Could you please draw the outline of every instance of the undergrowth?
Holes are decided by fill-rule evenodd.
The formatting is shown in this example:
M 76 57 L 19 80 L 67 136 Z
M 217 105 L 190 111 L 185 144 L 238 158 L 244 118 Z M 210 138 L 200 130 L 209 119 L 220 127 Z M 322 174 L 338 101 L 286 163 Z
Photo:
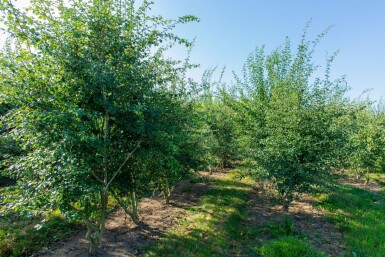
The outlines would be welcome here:
M 325 193 L 317 196 L 321 206 L 328 211 L 329 218 L 336 223 L 343 232 L 347 247 L 350 249 L 346 256 L 379 257 L 385 256 L 385 221 L 384 217 L 385 209 L 385 201 L 384 203 L 385 189 L 378 193 L 374 193 L 367 190 L 347 185 L 336 184 L 332 193 L 327 194 Z M 382 180 L 382 184 L 385 182 Z
M 0 188 L 0 198 L 1 200 L 0 209 L 4 215 L 0 218 L 0 257 L 10 257 L 29 256 L 33 253 L 55 242 L 67 237 L 70 234 L 82 227 L 81 223 L 74 221 L 68 221 L 63 214 L 61 214 L 59 210 L 55 210 L 44 212 L 36 212 L 20 207 L 17 211 L 13 211 L 4 209 L 6 204 L 11 202 L 10 196 L 13 195 L 17 188 L 12 186 L 10 187 Z M 109 212 L 113 211 L 116 208 L 116 204 L 112 198 L 109 205 Z
M 63 216 L 58 211 L 47 213 L 43 216 L 37 217 L 18 217 L 3 219 L 0 223 L 0 256 L 4 257 L 13 256 L 11 257 L 22 256 L 29 256 L 32 252 L 36 251 L 49 244 L 59 240 L 71 233 L 76 229 L 76 224 L 67 222 Z

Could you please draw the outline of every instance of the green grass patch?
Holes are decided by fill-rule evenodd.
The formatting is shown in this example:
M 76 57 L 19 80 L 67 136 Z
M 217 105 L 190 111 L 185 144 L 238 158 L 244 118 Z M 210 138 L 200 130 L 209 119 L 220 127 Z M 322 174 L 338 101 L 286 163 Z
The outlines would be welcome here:
M 272 239 L 276 239 L 287 236 L 299 236 L 295 230 L 293 218 L 287 215 L 283 221 L 281 222 L 277 221 L 273 222 L 269 222 L 265 225 L 257 226 L 258 232 L 268 236 L 268 238 Z
M 321 206 L 325 209 L 329 211 L 329 216 L 343 231 L 347 247 L 350 249 L 346 256 L 367 256 L 376 257 L 385 256 L 385 205 L 383 193 L 377 194 L 358 188 L 347 185 L 336 185 L 332 193 L 317 195 Z
M 243 225 L 248 216 L 246 209 L 246 203 L 249 198 L 249 194 L 252 189 L 251 182 L 244 180 L 242 182 L 235 180 L 229 175 L 226 179 L 215 180 L 215 186 L 207 192 L 205 196 L 201 199 L 199 206 L 190 209 L 187 216 L 178 227 L 171 229 L 158 243 L 153 245 L 143 256 L 149 257 L 154 256 L 225 256 L 236 256 L 241 254 L 250 253 L 250 255 L 257 254 L 256 249 L 252 249 L 248 241 L 254 238 L 253 234 L 253 230 Z
M 318 257 L 327 256 L 322 253 L 317 252 L 305 241 L 293 236 L 286 236 L 279 239 L 270 241 L 263 245 L 260 249 L 260 255 L 264 257 Z
M 278 241 L 269 241 L 263 247 L 258 239 L 261 232 L 259 228 L 250 227 L 247 221 L 250 216 L 247 210 L 247 203 L 250 198 L 250 194 L 253 188 L 253 181 L 246 179 L 240 180 L 233 177 L 234 172 L 223 179 L 217 179 L 213 188 L 209 190 L 201 200 L 198 206 L 189 210 L 187 217 L 182 221 L 178 227 L 170 229 L 162 239 L 157 243 L 151 246 L 149 250 L 141 256 L 146 257 L 154 257 L 165 256 L 169 257 L 206 256 L 274 256 L 278 257 L 293 256 L 299 257 L 304 256 L 324 256 L 314 251 L 306 242 L 295 237 L 288 237 L 287 234 L 291 234 L 293 230 L 291 221 L 289 220 L 276 229 L 282 231 L 276 237 Z M 279 245 L 287 247 L 280 252 L 276 249 Z M 290 245 L 290 243 L 295 243 L 295 245 Z M 287 255 L 280 255 L 284 253 Z
M 383 173 L 370 173 L 369 176 L 371 181 L 375 181 L 376 182 L 382 186 L 385 186 L 385 174 Z

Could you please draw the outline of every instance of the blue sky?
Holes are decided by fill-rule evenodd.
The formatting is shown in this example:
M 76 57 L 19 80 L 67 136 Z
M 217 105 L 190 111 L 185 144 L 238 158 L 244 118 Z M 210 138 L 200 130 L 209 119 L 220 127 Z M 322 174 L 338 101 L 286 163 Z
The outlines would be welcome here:
M 364 90 L 372 88 L 369 96 L 376 101 L 385 94 L 385 0 L 379 0 L 268 0 L 156 0 L 151 11 L 169 18 L 175 18 L 187 14 L 197 15 L 201 20 L 199 23 L 184 25 L 177 28 L 177 34 L 190 38 L 196 37 L 196 43 L 191 55 L 191 61 L 202 66 L 189 74 L 198 80 L 204 69 L 214 66 L 227 66 L 227 72 L 225 78 L 228 83 L 232 78 L 231 71 L 239 72 L 248 55 L 258 46 L 265 45 L 268 52 L 282 44 L 287 36 L 291 39 L 293 46 L 298 43 L 307 22 L 312 18 L 312 23 L 307 37 L 311 39 L 330 25 L 334 27 L 320 44 L 313 60 L 320 65 L 324 65 L 326 56 L 337 50 L 341 51 L 332 68 L 332 77 L 339 77 L 345 74 L 351 90 L 348 95 L 353 98 L 359 97 Z M 185 49 L 177 48 L 170 53 L 173 57 L 185 59 L 186 55 Z M 19 5 L 23 5 L 28 0 L 18 0 Z
M 345 75 L 351 90 L 348 95 L 353 98 L 359 97 L 365 89 L 373 88 L 369 96 L 376 101 L 385 93 L 385 1 L 379 0 L 358 1 L 354 0 L 269 0 L 168 0 L 156 0 L 152 12 L 172 18 L 187 14 L 195 15 L 202 19 L 200 23 L 181 26 L 177 29 L 178 34 L 191 38 L 196 37 L 196 43 L 191 55 L 191 61 L 200 64 L 202 68 L 192 73 L 193 77 L 199 77 L 203 69 L 212 66 L 221 66 L 226 65 L 227 69 L 226 81 L 232 80 L 231 70 L 239 71 L 249 54 L 258 46 L 266 45 L 267 52 L 282 44 L 287 36 L 291 39 L 293 46 L 298 43 L 307 22 L 311 19 L 312 23 L 307 38 L 312 38 L 329 26 L 333 26 L 330 32 L 320 43 L 314 59 L 317 64 L 324 65 L 326 57 L 335 51 L 341 50 L 332 67 L 333 78 Z M 176 49 L 171 54 L 182 59 L 186 53 L 180 49 Z

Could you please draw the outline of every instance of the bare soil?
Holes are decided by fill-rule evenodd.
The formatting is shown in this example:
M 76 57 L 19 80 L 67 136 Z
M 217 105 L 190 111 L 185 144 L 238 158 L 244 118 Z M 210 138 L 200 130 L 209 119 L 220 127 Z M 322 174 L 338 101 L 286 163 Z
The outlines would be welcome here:
M 186 215 L 188 209 L 196 205 L 198 201 L 210 187 L 213 179 L 221 179 L 227 175 L 228 169 L 221 172 L 200 172 L 201 179 L 198 184 L 191 180 L 185 180 L 176 185 L 172 193 L 170 204 L 166 204 L 161 196 L 150 198 L 143 198 L 139 204 L 142 220 L 142 224 L 138 226 L 132 223 L 123 211 L 119 210 L 111 214 L 107 221 L 103 243 L 97 256 L 101 257 L 114 256 L 122 257 L 127 256 L 138 256 L 150 244 L 159 240 L 168 229 L 177 225 Z M 303 195 L 301 200 L 293 201 L 287 213 L 273 195 L 271 187 L 262 184 L 256 186 L 251 195 L 248 206 L 252 218 L 245 225 L 260 227 L 283 223 L 287 214 L 292 218 L 295 231 L 298 235 L 304 236 L 314 247 L 330 256 L 342 256 L 346 249 L 343 243 L 343 235 L 333 224 L 328 221 L 323 210 L 316 207 L 316 202 L 311 195 Z M 65 240 L 56 243 L 34 254 L 33 256 L 52 257 L 87 257 L 88 244 L 85 238 L 85 229 L 83 228 Z M 261 244 L 272 238 L 267 228 L 266 234 L 262 233 L 259 238 Z M 357 186 L 362 187 L 362 181 Z
M 282 205 L 275 196 L 271 188 L 262 183 L 256 186 L 249 203 L 249 210 L 252 215 L 250 222 L 251 226 L 262 228 L 266 226 L 266 233 L 261 235 L 259 239 L 262 244 L 272 238 L 270 226 L 283 226 L 285 221 L 285 217 L 291 217 L 293 221 L 294 233 L 298 235 L 306 237 L 306 240 L 315 248 L 325 253 L 329 256 L 342 256 L 346 249 L 343 243 L 343 234 L 333 224 L 328 221 L 323 210 L 315 207 L 317 203 L 311 195 L 302 195 L 301 199 L 292 202 L 286 213 Z
M 140 201 L 139 206 L 142 225 L 135 225 L 125 213 L 121 210 L 116 211 L 110 215 L 106 223 L 106 229 L 102 245 L 97 255 L 99 257 L 115 256 L 119 257 L 136 256 L 151 243 L 159 240 L 168 228 L 175 226 L 186 215 L 186 211 L 197 203 L 199 199 L 206 191 L 212 182 L 208 179 L 194 184 L 192 180 L 185 180 L 178 183 L 173 190 L 169 205 L 166 204 L 161 196 L 157 196 L 152 198 L 144 198 Z M 86 230 L 83 228 L 68 238 L 54 244 L 48 248 L 43 249 L 31 256 L 50 257 L 78 257 L 89 256 L 88 251 L 88 243 L 85 238 Z M 202 173 L 205 177 L 208 173 Z
M 357 178 L 357 176 L 356 175 L 349 172 L 344 172 L 346 173 L 341 172 L 340 174 L 344 177 L 339 178 L 338 181 L 340 184 L 353 186 L 359 188 L 370 191 L 371 192 L 375 194 L 376 194 L 385 187 L 382 185 L 376 181 L 371 179 L 368 183 L 365 178 Z

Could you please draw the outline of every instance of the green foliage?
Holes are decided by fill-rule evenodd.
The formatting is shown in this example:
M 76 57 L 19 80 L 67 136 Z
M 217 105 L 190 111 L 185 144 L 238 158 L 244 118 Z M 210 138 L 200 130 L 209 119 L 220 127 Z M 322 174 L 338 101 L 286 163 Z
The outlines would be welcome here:
M 306 40 L 306 30 L 295 52 L 288 38 L 282 46 L 266 55 L 264 47 L 258 48 L 249 56 L 244 66 L 242 76 L 235 75 L 235 83 L 231 89 L 222 80 L 224 69 L 218 81 L 213 81 L 214 68 L 206 70 L 200 84 L 186 79 L 186 70 L 193 67 L 187 59 L 183 62 L 166 58 L 165 53 L 177 43 L 191 49 L 191 42 L 174 34 L 173 30 L 179 24 L 197 21 L 196 17 L 188 15 L 174 20 L 148 14 L 153 3 L 145 0 L 138 6 L 133 0 L 86 0 L 60 1 L 33 0 L 27 10 L 17 9 L 11 1 L 1 0 L 0 21 L 5 24 L 9 38 L 4 49 L 0 51 L 0 177 L 4 175 L 17 179 L 17 188 L 8 190 L 1 197 L 1 214 L 8 218 L 11 214 L 27 217 L 37 210 L 42 213 L 58 209 L 71 221 L 83 221 L 87 227 L 91 253 L 95 252 L 101 241 L 111 197 L 139 224 L 138 199 L 160 189 L 168 203 L 173 185 L 191 170 L 215 166 L 228 167 L 241 160 L 248 168 L 247 174 L 256 179 L 268 179 L 275 187 L 287 209 L 296 196 L 313 190 L 330 179 L 331 172 L 342 167 L 355 170 L 359 174 L 371 171 L 385 171 L 385 108 L 368 102 L 351 102 L 344 98 L 346 83 L 343 77 L 334 81 L 330 80 L 331 66 L 336 54 L 327 59 L 323 78 L 315 78 L 319 68 L 312 61 L 317 44 L 327 32 L 322 33 L 312 41 Z M 243 251 L 255 254 L 255 247 L 242 249 L 230 237 L 253 236 L 254 231 L 238 227 L 247 215 L 243 210 L 247 196 L 239 190 L 248 186 L 221 180 L 202 202 L 202 207 L 216 214 L 198 218 L 198 225 L 189 235 L 187 242 L 178 235 L 167 237 L 154 251 L 154 255 L 186 247 L 192 255 L 198 244 L 211 245 L 202 249 L 202 255 L 216 255 L 237 254 Z M 293 236 L 294 228 L 292 220 L 288 219 L 275 230 L 287 236 L 268 243 L 260 249 L 261 256 L 319 256 L 307 244 Z M 19 237 L 20 245 L 9 237 L 18 234 L 19 227 L 10 231 L 0 228 L 0 255 L 22 254 L 21 245 L 28 245 L 26 249 L 35 249 L 24 242 L 26 237 Z M 361 197 L 352 192 L 348 201 L 343 195 L 331 195 L 324 203 L 325 208 L 348 211 L 353 206 L 366 210 Z M 28 230 L 39 244 L 65 229 L 61 217 L 42 224 L 38 231 Z M 218 236 L 216 224 L 223 221 L 222 234 Z M 377 217 L 377 209 L 369 204 L 369 212 Z M 197 241 L 203 236 L 210 239 L 206 242 Z M 366 252 L 360 248 L 357 253 Z
M 0 180 L 2 176 L 1 172 L 3 169 L 11 165 L 12 161 L 20 155 L 22 154 L 22 152 L 21 148 L 16 142 L 16 141 L 11 138 L 8 133 L 6 117 L 9 111 L 13 109 L 9 104 L 1 104 L 0 102 Z
M 202 95 L 197 102 L 197 108 L 201 115 L 201 126 L 205 137 L 204 146 L 207 150 L 204 156 L 206 160 L 206 166 L 223 167 L 227 168 L 232 166 L 234 162 L 240 159 L 239 150 L 237 124 L 235 118 L 236 113 L 225 103 L 225 97 L 226 85 L 222 83 L 222 77 L 226 69 L 222 70 L 221 76 L 218 81 L 213 81 L 213 78 L 216 68 L 212 68 L 205 71 L 202 77 L 201 86 L 203 90 Z
M 290 236 L 286 237 L 271 241 L 265 244 L 261 247 L 260 252 L 261 256 L 266 257 L 318 257 L 325 256 L 324 254 L 317 252 L 310 247 L 306 242 L 295 237 Z
M 294 198 L 296 193 L 310 192 L 313 185 L 321 185 L 333 169 L 339 167 L 343 149 L 347 143 L 348 137 L 345 133 L 345 120 L 349 118 L 350 110 L 348 103 L 343 97 L 346 87 L 345 82 L 343 78 L 333 81 L 329 80 L 331 63 L 335 56 L 328 59 L 324 78 L 311 80 L 317 68 L 311 60 L 316 46 L 325 33 L 323 33 L 313 41 L 307 41 L 304 34 L 301 42 L 298 46 L 296 54 L 292 54 L 291 46 L 289 40 L 270 54 L 265 55 L 264 48 L 257 49 L 254 53 L 250 55 L 244 67 L 243 78 L 236 76 L 236 90 L 231 94 L 227 94 L 227 102 L 237 113 L 238 124 L 240 128 L 240 140 L 243 144 L 243 152 L 247 158 L 246 162 L 250 167 L 250 174 L 259 178 L 268 179 L 273 182 L 285 203 L 285 208 Z
M 347 167 L 353 170 L 359 176 L 369 172 L 380 172 L 384 171 L 385 151 L 384 152 L 385 142 L 385 124 L 384 113 L 379 109 L 376 110 L 374 104 L 368 101 L 360 101 L 362 102 L 352 103 L 352 106 L 357 110 L 351 118 L 352 128 L 350 135 L 348 149 L 349 155 Z M 369 179 L 368 175 L 366 179 Z
M 7 174 L 18 179 L 24 195 L 19 202 L 8 206 L 15 209 L 26 204 L 41 211 L 58 208 L 69 218 L 85 221 L 88 229 L 87 238 L 91 244 L 90 251 L 95 253 L 104 229 L 109 194 L 119 192 L 133 193 L 153 180 L 152 176 L 159 177 L 165 172 L 177 173 L 182 169 L 177 160 L 178 150 L 177 143 L 183 140 L 182 132 L 186 123 L 186 111 L 181 102 L 186 94 L 183 82 L 183 73 L 190 65 L 164 58 L 163 53 L 176 43 L 191 46 L 190 42 L 172 33 L 175 25 L 198 20 L 192 16 L 185 16 L 175 20 L 168 20 L 158 16 L 147 15 L 152 3 L 144 0 L 137 9 L 134 1 L 94 1 L 78 0 L 70 2 L 34 0 L 27 11 L 19 10 L 6 0 L 1 8 L 1 15 L 11 39 L 5 51 L 1 52 L 0 61 L 1 103 L 15 107 L 7 112 L 7 132 L 26 153 L 8 167 Z M 135 155 L 139 147 L 154 152 L 161 165 L 158 171 L 139 169 L 140 157 Z M 137 165 L 128 165 L 129 160 Z
M 58 211 L 54 212 L 46 213 L 42 216 L 38 215 L 28 217 L 15 215 L 3 218 L 0 222 L 0 256 L 8 257 L 9 256 L 21 256 L 30 254 L 44 246 L 48 246 L 49 244 L 62 239 L 75 230 L 77 224 L 67 222 L 63 216 Z

